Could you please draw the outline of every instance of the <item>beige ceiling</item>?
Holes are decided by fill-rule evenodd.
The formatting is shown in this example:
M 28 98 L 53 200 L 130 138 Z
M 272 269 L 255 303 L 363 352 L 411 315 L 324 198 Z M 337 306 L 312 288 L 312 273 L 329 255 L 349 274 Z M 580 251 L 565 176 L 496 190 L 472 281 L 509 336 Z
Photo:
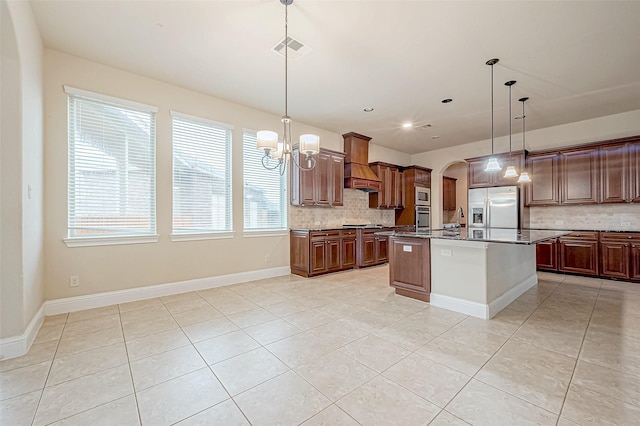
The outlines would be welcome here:
M 495 67 L 495 136 L 508 134 L 508 90 L 503 83 L 513 79 L 513 116 L 520 115 L 521 105 L 516 99 L 527 95 L 527 129 L 534 129 L 640 109 L 640 1 L 619 1 L 418 1 L 296 0 L 289 8 L 289 34 L 311 48 L 309 53 L 289 63 L 289 113 L 293 119 L 339 133 L 354 131 L 373 137 L 374 143 L 410 154 L 490 138 L 490 67 L 484 63 L 494 57 L 501 59 Z M 181 1 L 52 0 L 31 2 L 45 46 L 277 114 L 284 113 L 284 59 L 270 50 L 284 35 L 284 6 L 277 0 Z M 402 122 L 433 125 L 427 129 L 402 129 Z M 520 121 L 514 121 L 514 134 L 520 131 Z M 442 98 L 453 98 L 453 103 L 441 104 Z M 362 112 L 368 106 L 375 108 L 371 113 Z

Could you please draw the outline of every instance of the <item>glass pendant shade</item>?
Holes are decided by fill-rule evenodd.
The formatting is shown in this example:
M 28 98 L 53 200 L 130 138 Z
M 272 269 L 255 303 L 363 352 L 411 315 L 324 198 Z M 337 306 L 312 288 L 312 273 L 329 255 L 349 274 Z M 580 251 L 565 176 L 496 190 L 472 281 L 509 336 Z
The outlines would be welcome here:
M 319 153 L 319 139 L 320 139 L 318 135 L 310 134 L 304 134 L 300 136 L 300 142 L 299 146 L 300 152 L 309 155 L 313 155 Z
M 277 145 L 277 149 L 270 152 L 270 157 L 275 160 L 279 160 L 282 159 L 284 151 L 284 145 L 282 142 L 278 142 Z
M 275 132 L 267 130 L 257 131 L 257 148 L 263 150 L 275 151 L 278 147 L 278 134 Z
M 531 180 L 527 172 L 523 171 L 520 175 L 518 179 L 518 183 L 524 183 L 531 182 Z
M 518 177 L 518 174 L 514 166 L 508 166 L 505 172 L 504 177 L 507 178 L 513 178 Z
M 502 168 L 499 163 L 495 157 L 491 157 L 488 162 L 485 168 L 485 172 L 493 172 L 500 171 Z

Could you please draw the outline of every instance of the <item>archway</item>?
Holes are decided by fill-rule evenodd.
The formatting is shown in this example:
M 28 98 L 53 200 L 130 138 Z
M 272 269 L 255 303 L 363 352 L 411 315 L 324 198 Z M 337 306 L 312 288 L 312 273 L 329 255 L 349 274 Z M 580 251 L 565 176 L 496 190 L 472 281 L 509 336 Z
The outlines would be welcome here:
M 454 224 L 459 220 L 461 226 L 466 226 L 467 216 L 467 178 L 468 164 L 464 161 L 456 161 L 447 165 L 441 173 L 442 179 L 440 206 L 441 209 L 440 214 L 443 226 Z M 458 219 L 457 215 L 458 208 L 462 208 L 463 216 Z

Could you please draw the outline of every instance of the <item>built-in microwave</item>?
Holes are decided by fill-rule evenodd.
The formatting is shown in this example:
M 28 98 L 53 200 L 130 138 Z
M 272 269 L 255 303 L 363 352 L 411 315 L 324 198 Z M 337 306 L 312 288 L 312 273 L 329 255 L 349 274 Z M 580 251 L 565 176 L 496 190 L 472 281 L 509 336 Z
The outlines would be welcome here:
M 415 205 L 418 206 L 430 206 L 431 202 L 430 201 L 430 190 L 429 188 L 419 187 L 415 187 Z

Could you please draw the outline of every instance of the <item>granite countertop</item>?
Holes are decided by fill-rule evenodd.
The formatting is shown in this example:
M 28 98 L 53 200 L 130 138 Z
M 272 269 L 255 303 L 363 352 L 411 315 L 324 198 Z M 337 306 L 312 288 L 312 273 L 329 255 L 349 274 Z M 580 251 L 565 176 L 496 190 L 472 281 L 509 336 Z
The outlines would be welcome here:
M 399 226 L 393 225 L 371 224 L 364 225 L 347 225 L 335 226 L 331 227 L 321 226 L 309 228 L 289 228 L 290 230 L 299 231 L 330 231 L 337 230 L 370 229 L 400 229 L 415 228 L 412 226 Z
M 522 229 L 524 230 L 496 228 L 471 228 L 469 229 L 463 228 L 459 230 L 448 228 L 446 229 L 438 229 L 422 232 L 397 232 L 391 231 L 379 233 L 383 235 L 402 237 L 438 239 L 465 241 L 494 242 L 500 243 L 523 244 L 533 244 L 565 235 L 573 231 Z

